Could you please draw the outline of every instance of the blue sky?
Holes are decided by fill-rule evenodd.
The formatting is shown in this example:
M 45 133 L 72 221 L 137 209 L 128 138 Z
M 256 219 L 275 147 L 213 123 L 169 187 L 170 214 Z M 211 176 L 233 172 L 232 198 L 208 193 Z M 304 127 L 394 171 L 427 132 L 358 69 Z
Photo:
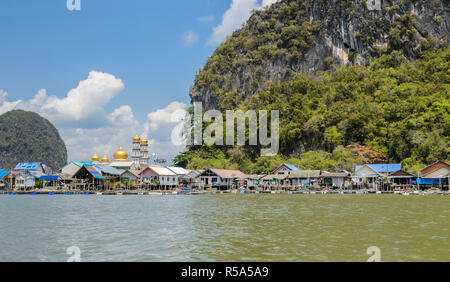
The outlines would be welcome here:
M 133 107 L 137 116 L 143 118 L 149 110 L 156 109 L 165 105 L 174 100 L 189 102 L 188 90 L 198 69 L 215 49 L 203 42 L 211 32 L 211 27 L 218 22 L 229 4 L 222 0 L 176 1 L 176 4 L 168 1 L 140 1 L 136 0 L 124 1 L 82 0 L 82 11 L 68 11 L 65 1 L 41 1 L 15 0 L 0 2 L 0 46 L 1 61 L 0 74 L 0 86 L 9 93 L 9 99 L 22 98 L 31 98 L 40 88 L 46 88 L 48 92 L 57 95 L 66 93 L 85 77 L 90 70 L 96 70 L 113 74 L 124 82 L 126 88 L 121 96 L 116 99 L 109 105 L 111 109 L 132 99 L 139 100 L 147 96 L 150 103 L 138 103 Z M 189 30 L 194 30 L 199 36 L 199 41 L 190 46 L 185 46 L 183 40 L 184 34 Z M 213 22 L 200 22 L 198 18 L 214 16 Z
M 60 131 L 68 147 L 70 159 L 77 160 L 87 159 L 94 153 L 111 155 L 119 145 L 127 147 L 129 138 L 136 133 L 147 135 L 153 139 L 154 148 L 160 156 L 171 159 L 179 149 L 167 143 L 170 138 L 170 126 L 166 126 L 169 113 L 186 107 L 190 102 L 188 92 L 198 70 L 222 40 L 248 18 L 251 10 L 270 4 L 274 0 L 197 0 L 191 1 L 135 0 L 81 0 L 81 11 L 68 11 L 66 0 L 31 1 L 27 0 L 0 1 L 0 114 L 12 109 L 19 108 L 36 111 L 52 121 Z

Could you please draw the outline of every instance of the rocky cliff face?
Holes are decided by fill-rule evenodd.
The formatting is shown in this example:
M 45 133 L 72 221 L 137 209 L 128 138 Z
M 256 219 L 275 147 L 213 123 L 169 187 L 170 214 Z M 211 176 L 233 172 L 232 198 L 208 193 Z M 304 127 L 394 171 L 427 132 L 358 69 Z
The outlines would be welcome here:
M 67 162 L 67 152 L 66 147 L 57 130 L 49 121 L 41 117 L 35 113 L 18 110 L 14 110 L 6 113 L 0 116 L 0 168 L 5 169 L 12 169 L 20 162 L 41 162 L 57 170 Z
M 237 31 L 218 47 L 198 74 L 190 90 L 191 102 L 201 101 L 206 109 L 231 109 L 242 103 L 267 85 L 273 83 L 282 83 L 288 81 L 298 74 L 312 74 L 340 65 L 368 65 L 372 59 L 395 50 L 401 50 L 406 58 L 413 59 L 422 51 L 450 41 L 450 0 L 323 0 L 319 1 L 305 0 L 283 0 L 274 4 L 269 8 L 255 12 L 241 30 Z

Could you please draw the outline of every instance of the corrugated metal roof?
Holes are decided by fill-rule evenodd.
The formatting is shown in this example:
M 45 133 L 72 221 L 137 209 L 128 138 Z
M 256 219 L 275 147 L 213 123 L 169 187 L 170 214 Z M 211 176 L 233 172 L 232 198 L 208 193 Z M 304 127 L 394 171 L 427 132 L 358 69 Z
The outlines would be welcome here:
M 279 174 L 269 174 L 271 175 L 267 175 L 262 178 L 261 179 L 261 180 L 266 181 L 271 181 L 275 179 L 279 180 L 283 180 L 287 179 L 289 175 L 285 174 L 287 175 Z
M 169 169 L 165 167 L 153 166 L 149 166 L 149 168 L 153 170 L 153 171 L 159 175 L 164 176 L 176 176 L 176 174 Z
M 95 167 L 101 171 L 103 173 L 113 175 L 119 175 L 122 173 L 119 170 L 113 167 L 109 166 L 98 165 L 94 165 L 94 167 Z
M 119 168 L 130 167 L 134 164 L 132 163 L 134 162 L 128 161 L 124 162 L 113 162 L 108 166 Z
M 391 173 L 396 172 L 403 169 L 401 164 L 366 164 L 366 166 L 367 166 L 374 170 L 375 172 L 380 173 Z M 355 171 L 357 171 L 363 167 L 365 165 L 360 165 L 362 166 L 356 166 Z
M 57 173 L 58 177 L 63 180 L 76 180 L 73 178 L 71 178 L 71 175 L 63 173 Z
M 101 170 L 98 169 L 93 166 L 86 166 L 87 170 L 94 176 L 101 176 Z
M 11 171 L 5 170 L 0 170 L 0 179 L 1 179 L 7 176 L 10 172 Z
M 15 168 L 15 170 L 33 170 L 38 168 L 41 164 L 42 163 L 36 162 L 38 163 L 19 163 Z
M 293 165 L 285 163 L 282 165 L 284 165 L 293 171 L 295 171 L 300 170 L 298 168 Z
M 186 175 L 190 173 L 185 169 L 180 167 L 179 167 L 166 167 L 173 172 L 178 175 Z
M 321 173 L 321 171 L 319 170 L 299 170 L 297 171 L 293 171 L 289 176 L 289 178 L 315 178 L 320 177 Z
M 209 169 L 217 175 L 224 179 L 237 178 L 245 178 L 246 176 L 244 173 L 238 170 L 234 170 L 218 169 Z
M 39 180 L 57 180 L 58 178 L 58 176 L 46 175 L 41 175 L 43 176 L 39 177 Z
M 197 176 L 201 174 L 202 172 L 203 174 L 203 170 L 187 170 L 189 175 L 196 177 Z
M 133 175 L 138 178 L 140 177 L 140 172 L 142 171 L 136 170 L 128 169 L 130 170 L 127 170 L 121 173 L 121 175 L 126 174 L 124 173 L 129 173 Z
M 335 177 L 339 178 L 340 177 L 349 177 L 352 175 L 349 173 L 342 173 L 330 172 L 322 171 L 321 176 L 322 177 L 326 178 L 327 177 L 331 178 Z

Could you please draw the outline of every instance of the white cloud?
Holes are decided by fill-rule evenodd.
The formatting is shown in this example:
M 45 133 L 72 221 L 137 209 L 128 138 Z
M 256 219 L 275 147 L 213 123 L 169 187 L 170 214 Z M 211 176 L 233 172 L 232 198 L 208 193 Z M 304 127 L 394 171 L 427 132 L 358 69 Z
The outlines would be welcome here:
M 190 46 L 194 44 L 198 41 L 198 35 L 194 32 L 191 29 L 184 34 L 183 38 L 185 46 Z
M 53 96 L 48 96 L 46 90 L 42 89 L 38 91 L 34 98 L 27 101 L 18 100 L 14 102 L 4 102 L 0 109 L 0 113 L 15 109 L 22 109 L 37 112 L 52 121 L 57 125 L 75 127 L 79 126 L 86 127 L 94 127 L 101 126 L 105 121 L 105 112 L 104 108 L 118 93 L 125 88 L 121 80 L 114 77 L 113 75 L 101 72 L 91 71 L 87 79 L 80 82 L 77 88 L 71 89 L 63 99 Z
M 15 109 L 20 109 L 37 112 L 42 116 L 48 118 L 58 129 L 66 144 L 68 150 L 69 160 L 82 161 L 90 160 L 91 156 L 96 153 L 102 156 L 106 154 L 111 160 L 115 151 L 122 145 L 131 157 L 131 139 L 136 134 L 148 136 L 151 146 L 150 151 L 157 153 L 158 157 L 166 158 L 169 162 L 182 148 L 171 143 L 171 131 L 178 123 L 171 120 L 172 114 L 186 109 L 186 104 L 178 102 L 173 102 L 165 108 L 149 113 L 147 119 L 142 123 L 136 120 L 132 108 L 128 105 L 123 105 L 108 113 L 105 108 L 113 98 L 119 94 L 124 88 L 122 81 L 110 74 L 92 71 L 86 80 L 81 81 L 77 87 L 69 91 L 65 97 L 49 96 L 45 89 L 40 90 L 33 98 L 25 101 L 21 100 L 10 102 L 6 101 L 7 93 L 1 89 L 0 94 L 0 114 Z
M 138 122 L 135 119 L 134 114 L 131 107 L 127 105 L 125 105 L 116 109 L 108 116 L 108 120 L 109 120 L 111 124 L 118 126 L 129 126 L 131 125 L 138 126 Z
M 7 112 L 17 108 L 17 105 L 21 103 L 22 101 L 23 100 L 19 100 L 14 102 L 9 102 L 5 101 L 1 104 L 0 109 L 0 115 Z
M 174 143 L 172 140 L 172 132 L 175 127 L 180 124 L 180 118 L 185 116 L 187 105 L 180 102 L 172 102 L 165 108 L 157 110 L 147 115 L 147 121 L 144 125 L 144 132 L 151 137 L 151 144 L 152 152 L 155 152 L 159 158 L 163 158 L 171 161 L 176 154 L 184 149 L 184 147 Z
M 166 107 L 166 108 L 155 111 L 147 115 L 148 121 L 148 125 L 147 127 L 149 132 L 154 133 L 159 130 L 163 130 L 170 124 L 176 124 L 178 121 L 172 119 L 173 116 L 178 114 L 181 111 L 185 110 L 187 105 L 183 103 L 179 102 L 173 102 Z
M 6 99 L 7 95 L 8 97 L 8 93 L 5 91 L 1 89 L 0 90 L 0 115 L 16 108 L 18 104 L 19 104 L 23 101 L 21 100 L 20 100 L 13 102 L 7 102 Z
M 230 7 L 223 15 L 221 24 L 213 28 L 213 33 L 210 37 L 208 41 L 208 45 L 215 45 L 221 42 L 229 35 L 233 32 L 241 27 L 243 23 L 248 20 L 252 11 L 253 10 L 262 8 L 272 4 L 279 0 L 232 0 Z
M 60 123 L 82 122 L 91 120 L 94 118 L 101 117 L 104 113 L 104 108 L 118 93 L 124 89 L 124 85 L 121 80 L 110 74 L 93 71 L 91 71 L 87 79 L 80 82 L 77 88 L 70 90 L 66 97 L 62 99 L 58 99 L 57 97 L 49 97 L 45 104 L 42 107 L 41 111 L 47 113 L 47 115 L 53 119 L 58 119 Z

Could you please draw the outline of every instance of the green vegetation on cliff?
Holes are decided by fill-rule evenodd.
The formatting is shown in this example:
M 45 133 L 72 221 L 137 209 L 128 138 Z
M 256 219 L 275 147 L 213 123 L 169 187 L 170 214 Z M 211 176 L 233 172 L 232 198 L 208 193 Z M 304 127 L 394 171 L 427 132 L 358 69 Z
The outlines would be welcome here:
M 67 152 L 66 147 L 57 130 L 48 120 L 43 118 L 36 113 L 19 110 L 15 110 L 6 113 L 0 116 L 0 168 L 7 169 L 12 169 L 20 162 L 41 162 L 55 169 L 62 167 L 67 161 Z
M 218 167 L 223 168 L 237 168 L 249 173 L 265 173 L 280 163 L 289 162 L 303 169 L 351 170 L 359 162 L 402 162 L 405 168 L 415 173 L 419 167 L 439 159 L 448 160 L 450 147 L 450 54 L 447 41 L 449 19 L 441 1 L 384 1 L 383 11 L 367 11 L 363 1 L 324 1 L 284 0 L 267 9 L 255 12 L 247 23 L 219 46 L 197 76 L 190 93 L 192 101 L 201 101 L 206 109 L 280 110 L 280 154 L 275 157 L 260 157 L 260 147 L 193 146 L 175 158 L 177 164 L 192 168 Z
M 344 147 L 354 144 L 361 144 L 381 154 L 380 160 L 402 162 L 407 169 L 414 170 L 423 165 L 431 163 L 439 159 L 445 160 L 449 158 L 450 142 L 450 51 L 447 47 L 436 51 L 430 51 L 423 53 L 420 59 L 413 61 L 404 60 L 400 52 L 382 56 L 367 67 L 362 66 L 344 67 L 313 77 L 299 75 L 291 81 L 280 85 L 274 85 L 254 95 L 241 109 L 280 110 L 280 156 L 274 158 L 262 157 L 258 158 L 259 148 L 255 147 L 236 148 L 216 147 L 191 147 L 189 152 L 181 154 L 174 160 L 180 164 L 193 168 L 209 167 L 239 168 L 247 172 L 266 172 L 277 164 L 288 161 L 302 168 L 343 169 L 351 169 L 355 162 L 364 160 L 355 152 Z M 296 148 L 301 148 L 304 144 L 317 149 L 306 153 L 296 153 Z

